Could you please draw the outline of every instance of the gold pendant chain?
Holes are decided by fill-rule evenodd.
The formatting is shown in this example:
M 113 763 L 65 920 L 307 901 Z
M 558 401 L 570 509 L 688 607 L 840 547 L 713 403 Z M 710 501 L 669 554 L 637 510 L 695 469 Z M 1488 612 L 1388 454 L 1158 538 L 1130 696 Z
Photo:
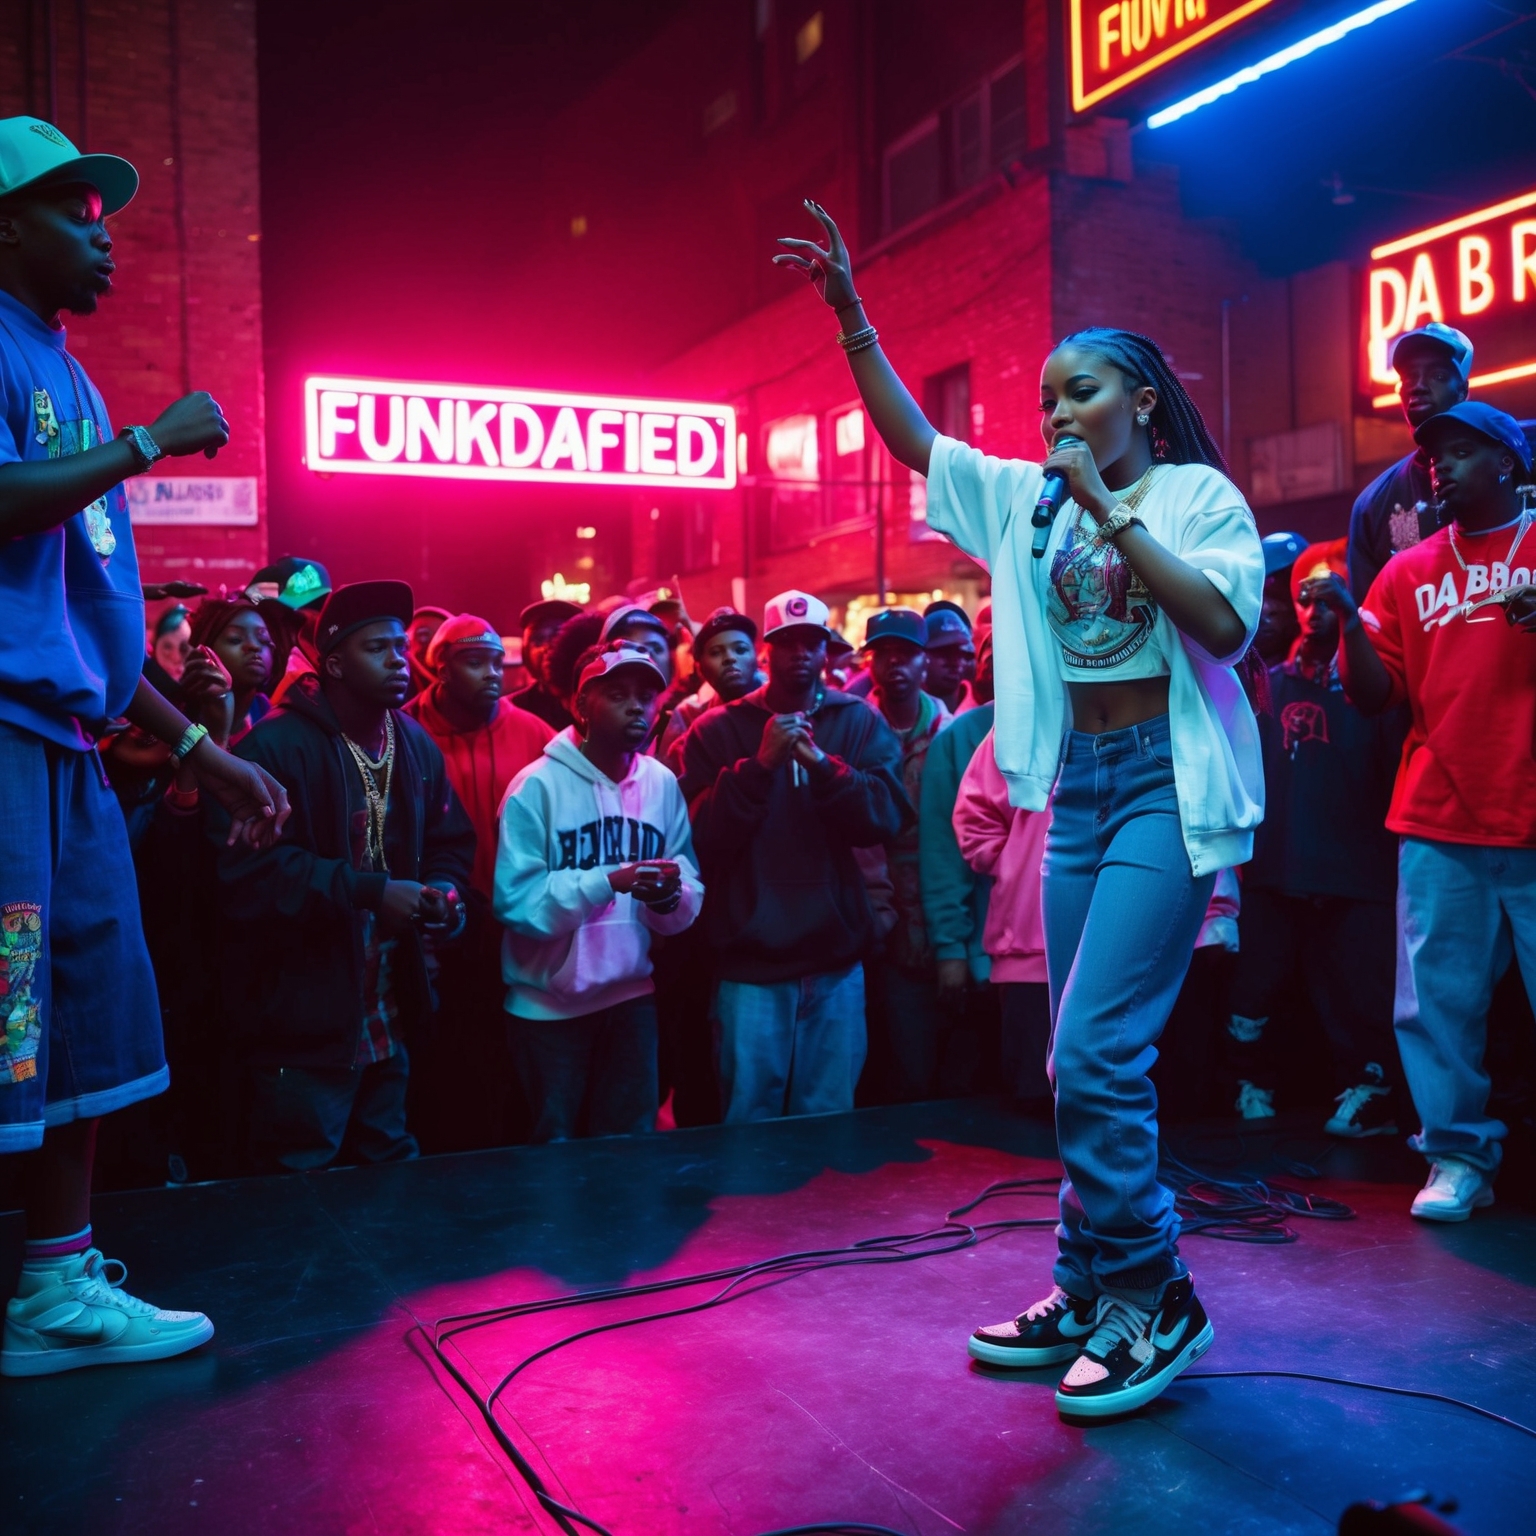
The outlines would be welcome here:
M 1124 496 L 1117 496 L 1117 503 L 1129 511 L 1135 512 L 1150 490 L 1153 474 L 1159 466 L 1155 461 L 1146 470 L 1130 490 Z M 1079 505 L 1076 523 L 1081 528 L 1085 516 L 1091 517 L 1087 510 Z
M 384 837 L 395 757 L 396 741 L 392 713 L 385 711 L 385 740 L 382 754 L 376 759 L 370 756 L 363 747 L 342 732 L 342 739 L 352 757 L 362 779 L 367 806 L 367 824 L 365 834 L 365 854 L 372 872 L 387 872 L 384 848 Z

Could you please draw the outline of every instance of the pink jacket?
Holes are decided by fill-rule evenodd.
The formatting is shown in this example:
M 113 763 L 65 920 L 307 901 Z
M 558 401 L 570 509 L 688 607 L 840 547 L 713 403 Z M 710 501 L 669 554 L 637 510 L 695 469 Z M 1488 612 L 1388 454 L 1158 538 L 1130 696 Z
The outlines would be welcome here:
M 962 777 L 952 819 L 960 852 L 974 870 L 993 879 L 982 945 L 992 961 L 991 979 L 994 983 L 1047 981 L 1041 910 L 1041 864 L 1050 811 L 1032 812 L 1011 807 L 1006 783 L 997 766 L 992 732 L 987 733 Z

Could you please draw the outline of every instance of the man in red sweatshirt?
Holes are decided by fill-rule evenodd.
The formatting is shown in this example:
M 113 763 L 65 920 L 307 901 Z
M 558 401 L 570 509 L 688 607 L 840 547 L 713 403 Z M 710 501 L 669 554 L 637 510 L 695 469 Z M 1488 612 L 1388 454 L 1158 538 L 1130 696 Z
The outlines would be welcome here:
M 436 680 L 405 705 L 405 711 L 427 731 L 444 755 L 449 779 L 475 826 L 477 845 L 470 885 L 489 900 L 492 892 L 501 800 L 510 781 L 539 756 L 554 733 L 546 723 L 502 697 L 504 646 L 494 627 L 476 615 L 460 614 L 442 622 L 428 647 L 426 661 Z

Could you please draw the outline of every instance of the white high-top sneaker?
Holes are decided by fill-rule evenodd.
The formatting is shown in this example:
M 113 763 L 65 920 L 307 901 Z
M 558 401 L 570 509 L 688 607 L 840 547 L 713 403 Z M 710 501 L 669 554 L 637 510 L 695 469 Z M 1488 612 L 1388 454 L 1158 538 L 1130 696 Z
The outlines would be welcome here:
M 32 1376 L 52 1374 L 91 1365 L 150 1361 L 177 1355 L 203 1344 L 215 1334 L 213 1324 L 203 1313 L 161 1310 L 123 1291 L 128 1269 L 118 1260 L 106 1260 L 94 1247 L 59 1266 L 21 1273 L 17 1293 L 6 1305 L 0 1376 Z M 119 1270 L 116 1280 L 109 1277 L 109 1266 Z

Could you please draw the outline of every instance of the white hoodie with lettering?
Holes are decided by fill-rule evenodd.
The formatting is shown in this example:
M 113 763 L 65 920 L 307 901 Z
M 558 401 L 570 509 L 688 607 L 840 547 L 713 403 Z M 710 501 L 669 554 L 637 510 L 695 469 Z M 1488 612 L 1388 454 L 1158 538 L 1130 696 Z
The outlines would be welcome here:
M 584 757 L 574 730 L 567 728 L 546 745 L 542 756 L 511 781 L 501 806 L 494 884 L 494 914 L 504 926 L 502 965 L 508 1013 L 535 1019 L 576 1018 L 652 992 L 651 933 L 672 934 L 689 927 L 699 912 L 703 891 L 693 850 L 688 813 L 675 776 L 656 758 L 636 754 L 625 780 L 616 783 Z M 664 916 L 610 887 L 607 875 L 622 865 L 664 859 L 675 861 L 682 871 L 681 903 Z

